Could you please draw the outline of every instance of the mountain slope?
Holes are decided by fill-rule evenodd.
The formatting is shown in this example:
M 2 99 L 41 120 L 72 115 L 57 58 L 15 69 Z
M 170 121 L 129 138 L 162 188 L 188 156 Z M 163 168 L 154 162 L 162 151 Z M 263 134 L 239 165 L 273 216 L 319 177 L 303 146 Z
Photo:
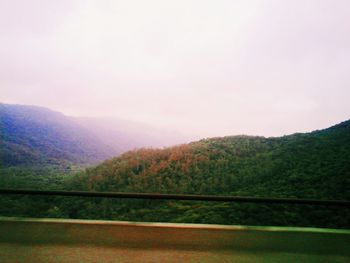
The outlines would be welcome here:
M 94 168 L 89 169 L 73 178 L 67 185 L 67 189 L 106 191 L 120 191 L 199 194 L 310 198 L 323 199 L 343 199 L 350 200 L 350 122 L 347 121 L 327 129 L 303 134 L 297 134 L 276 138 L 237 136 L 207 139 L 192 143 L 164 149 L 141 149 L 128 152 L 116 158 L 109 160 Z M 151 203 L 147 201 L 120 201 L 107 200 L 101 201 L 80 202 L 69 206 L 62 204 L 61 211 L 69 217 L 104 218 L 124 220 L 235 224 L 270 225 L 289 225 L 350 228 L 350 210 L 346 209 L 307 206 L 279 205 L 269 206 L 265 205 L 212 203 L 155 201 Z M 82 209 L 76 212 L 78 205 Z
M 31 106 L 0 104 L 0 128 L 1 148 L 0 159 L 3 166 L 12 166 L 25 165 L 30 166 L 76 164 L 87 164 L 96 163 L 117 154 L 116 150 L 106 145 L 89 131 L 69 118 L 60 113 L 44 108 Z
M 94 169 L 89 169 L 86 176 L 90 181 L 94 182 L 93 187 L 99 190 L 169 192 L 219 194 L 251 194 L 269 196 L 288 196 L 316 198 L 350 198 L 350 127 L 349 121 L 324 130 L 275 138 L 240 136 L 207 139 L 185 145 L 177 146 L 160 150 L 156 149 L 142 149 L 125 153 L 121 156 L 105 162 Z M 108 185 L 108 189 L 103 189 L 98 182 L 104 185 Z

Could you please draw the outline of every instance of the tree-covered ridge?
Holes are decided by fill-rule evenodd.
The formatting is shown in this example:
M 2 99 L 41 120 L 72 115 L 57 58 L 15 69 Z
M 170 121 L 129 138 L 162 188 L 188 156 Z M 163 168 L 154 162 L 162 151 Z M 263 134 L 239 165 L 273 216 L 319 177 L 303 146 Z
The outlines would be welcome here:
M 95 190 L 175 193 L 208 194 L 250 195 L 261 196 L 337 199 L 350 199 L 350 126 L 348 121 L 331 128 L 310 133 L 298 134 L 276 138 L 240 136 L 206 139 L 196 142 L 164 149 L 141 149 L 128 152 L 118 157 L 105 162 L 95 168 L 87 170 L 78 180 L 86 183 L 85 188 Z
M 285 197 L 350 200 L 350 126 L 348 121 L 325 130 L 274 138 L 240 136 L 206 139 L 193 143 L 162 149 L 142 149 L 131 151 L 80 173 L 68 181 L 65 188 L 71 190 L 145 192 L 256 196 L 273 197 Z M 62 201 L 56 208 L 56 216 L 82 218 L 146 221 L 259 225 L 278 225 L 350 228 L 350 212 L 348 208 L 312 206 L 237 204 L 225 203 L 131 200 L 80 199 L 73 201 Z

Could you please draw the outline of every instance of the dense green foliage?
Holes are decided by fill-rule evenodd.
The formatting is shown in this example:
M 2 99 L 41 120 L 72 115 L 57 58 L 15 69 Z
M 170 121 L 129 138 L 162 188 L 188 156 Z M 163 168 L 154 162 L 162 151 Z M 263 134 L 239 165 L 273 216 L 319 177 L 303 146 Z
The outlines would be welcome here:
M 58 188 L 70 190 L 176 193 L 281 197 L 313 198 L 322 199 L 341 199 L 350 200 L 350 120 L 327 129 L 304 134 L 297 134 L 276 138 L 239 136 L 207 139 L 192 143 L 163 149 L 141 149 L 128 152 L 116 158 L 109 160 L 94 168 L 89 168 L 58 184 Z M 236 204 L 221 203 L 132 200 L 121 200 L 70 198 L 52 198 L 45 200 L 25 197 L 25 201 L 30 202 L 30 206 L 37 202 L 42 209 L 36 215 L 58 217 L 152 221 L 262 225 L 288 225 L 350 228 L 350 212 L 347 208 L 312 206 Z M 31 211 L 24 213 L 19 208 L 16 215 L 36 214 Z M 11 198 L 6 201 L 20 203 L 19 199 Z M 3 203 L 1 214 L 11 214 L 8 210 L 4 211 Z
M 28 189 L 53 190 L 63 190 L 65 187 L 65 183 L 67 179 L 72 177 L 75 172 L 82 169 L 78 167 L 70 167 L 70 169 L 62 169 L 58 166 L 47 166 L 45 167 L 10 167 L 0 168 L 0 187 L 3 188 Z M 15 216 L 40 217 L 56 217 L 59 215 L 51 212 L 55 210 L 55 198 L 22 196 L 15 196 L 3 195 L 0 200 L 0 215 Z

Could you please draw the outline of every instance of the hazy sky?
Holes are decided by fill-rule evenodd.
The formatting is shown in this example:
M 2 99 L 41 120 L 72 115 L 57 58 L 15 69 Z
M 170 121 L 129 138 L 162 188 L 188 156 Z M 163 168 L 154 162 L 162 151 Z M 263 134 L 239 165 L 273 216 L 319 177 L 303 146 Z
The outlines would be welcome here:
M 87 116 L 114 116 L 148 123 L 206 137 L 241 134 L 274 136 L 326 127 L 350 118 L 350 0 L 294 0 L 190 1 L 155 1 L 51 0 L 0 0 L 0 102 L 39 105 L 60 111 L 68 115 Z

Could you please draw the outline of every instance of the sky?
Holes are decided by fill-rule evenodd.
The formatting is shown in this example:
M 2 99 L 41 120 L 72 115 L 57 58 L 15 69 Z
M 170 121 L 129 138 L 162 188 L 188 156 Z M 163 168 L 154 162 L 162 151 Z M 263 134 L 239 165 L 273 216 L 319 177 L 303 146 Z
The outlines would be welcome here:
M 145 123 L 203 137 L 243 134 L 270 136 L 276 136 L 325 128 L 350 118 L 350 0 L 221 0 L 217 1 L 193 0 L 162 1 L 70 0 L 51 1 L 43 0 L 0 0 L 0 102 L 44 106 L 72 116 L 116 117 Z

